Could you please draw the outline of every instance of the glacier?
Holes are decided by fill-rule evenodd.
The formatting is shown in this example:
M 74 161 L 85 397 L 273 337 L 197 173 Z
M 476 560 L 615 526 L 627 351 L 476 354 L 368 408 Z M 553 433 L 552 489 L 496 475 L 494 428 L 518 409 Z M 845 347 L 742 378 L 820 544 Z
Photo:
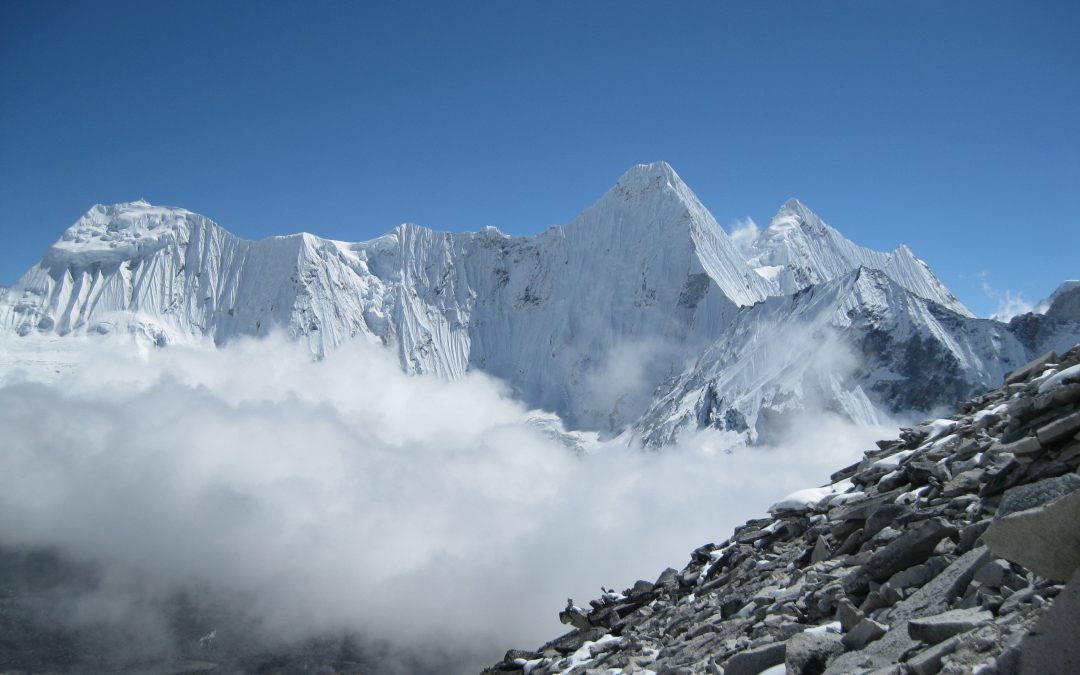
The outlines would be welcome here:
M 747 243 L 733 240 L 667 162 L 634 166 L 573 222 L 530 236 L 507 236 L 494 227 L 456 235 L 406 223 L 381 237 L 358 243 L 329 240 L 306 233 L 243 241 L 201 214 L 141 201 L 94 207 L 76 222 L 14 286 L 0 293 L 0 332 L 10 337 L 71 338 L 104 334 L 135 335 L 143 345 L 209 340 L 221 346 L 238 337 L 282 332 L 305 343 L 316 358 L 354 338 L 379 343 L 395 351 L 405 372 L 455 379 L 477 369 L 500 379 L 526 405 L 556 414 L 570 430 L 593 430 L 608 438 L 622 433 L 655 446 L 671 442 L 688 428 L 720 428 L 757 440 L 769 418 L 815 403 L 856 421 L 873 422 L 891 413 L 926 410 L 964 398 L 1037 351 L 1076 341 L 1080 327 L 1068 309 L 1021 317 L 1008 324 L 975 318 L 905 245 L 884 254 L 853 244 L 795 199 L 784 204 L 768 226 Z

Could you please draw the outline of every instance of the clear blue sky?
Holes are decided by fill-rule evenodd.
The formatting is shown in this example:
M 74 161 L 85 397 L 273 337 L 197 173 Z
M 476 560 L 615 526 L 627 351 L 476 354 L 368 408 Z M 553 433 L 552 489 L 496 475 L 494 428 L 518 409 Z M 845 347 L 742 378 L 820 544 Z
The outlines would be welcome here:
M 493 224 L 510 233 L 530 234 L 574 218 L 634 163 L 668 159 L 724 226 L 750 216 L 763 225 L 786 198 L 796 196 L 857 243 L 884 250 L 906 242 L 976 314 L 989 314 L 1007 291 L 1034 302 L 1080 270 L 1080 2 L 429 2 L 51 2 L 4 0 L 0 10 L 0 284 L 11 284 L 89 205 L 138 199 L 190 208 L 248 239 L 303 230 L 338 239 L 367 240 L 406 220 L 456 232 Z

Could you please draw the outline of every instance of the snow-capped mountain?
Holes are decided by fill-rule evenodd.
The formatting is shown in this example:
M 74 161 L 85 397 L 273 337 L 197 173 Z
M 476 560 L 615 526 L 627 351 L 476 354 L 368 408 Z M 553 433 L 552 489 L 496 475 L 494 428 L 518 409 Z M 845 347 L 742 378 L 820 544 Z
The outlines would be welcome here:
M 1044 316 L 1028 314 L 1008 324 L 964 315 L 911 292 L 883 270 L 863 268 L 787 296 L 776 296 L 742 311 L 720 338 L 709 347 L 691 368 L 658 389 L 653 405 L 634 426 L 646 445 L 660 446 L 671 442 L 687 429 L 711 427 L 743 434 L 753 441 L 782 427 L 779 417 L 811 407 L 830 410 L 861 424 L 878 422 L 881 414 L 926 414 L 986 390 L 1001 381 L 1004 374 L 1046 351 L 1064 352 L 1080 338 L 1080 312 L 1066 310 L 1066 304 Z
M 933 274 L 925 263 L 918 259 L 903 243 L 892 253 L 880 253 L 857 245 L 845 238 L 797 200 L 791 199 L 783 205 L 767 227 L 748 243 L 744 251 L 748 261 L 760 274 L 774 280 L 781 294 L 790 294 L 812 285 L 830 281 L 861 267 L 882 270 L 899 285 L 918 296 L 937 303 L 965 316 L 972 315 Z
M 879 410 L 922 408 L 966 395 L 1073 328 L 1033 329 L 1038 336 L 1018 342 L 1003 324 L 976 320 L 905 246 L 887 255 L 856 246 L 795 200 L 786 203 L 769 226 L 741 250 L 669 165 L 660 162 L 634 167 L 572 223 L 529 237 L 510 237 L 494 228 L 454 235 L 407 223 L 368 243 L 345 243 L 302 234 L 251 241 L 239 239 L 212 221 L 187 210 L 139 202 L 93 207 L 0 300 L 0 329 L 17 334 L 77 335 L 131 332 L 160 344 L 208 337 L 220 345 L 236 337 L 284 330 L 319 355 L 353 338 L 378 341 L 397 351 L 404 370 L 455 378 L 474 368 L 502 378 L 527 405 L 557 413 L 570 428 L 619 433 L 635 422 L 636 433 L 654 443 L 672 439 L 690 425 L 753 431 L 763 414 L 802 406 L 810 394 L 855 420 L 871 420 Z M 924 378 L 918 364 L 932 356 L 943 360 Z M 824 360 L 822 344 L 834 345 L 841 361 Z M 827 329 L 837 340 L 806 341 Z
M 1071 307 L 1073 312 L 1080 314 L 1080 293 L 1076 293 L 1080 286 L 1080 280 L 1066 280 L 1055 289 L 1048 297 L 1041 300 L 1033 307 L 1033 313 L 1046 315 L 1057 303 L 1059 311 L 1068 311 L 1065 307 Z

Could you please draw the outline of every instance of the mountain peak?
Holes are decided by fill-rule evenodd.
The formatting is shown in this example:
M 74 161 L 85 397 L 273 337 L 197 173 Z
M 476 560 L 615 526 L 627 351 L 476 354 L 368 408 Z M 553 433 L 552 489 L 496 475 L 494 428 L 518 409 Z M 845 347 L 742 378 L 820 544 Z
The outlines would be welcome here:
M 785 201 L 779 211 L 782 212 L 795 212 L 810 211 L 801 201 L 793 197 Z
M 115 263 L 133 258 L 158 249 L 176 239 L 176 229 L 193 218 L 203 219 L 195 214 L 182 208 L 153 205 L 143 199 L 109 205 L 96 204 L 67 229 L 46 253 L 43 261 L 48 264 L 68 265 L 72 264 Z
M 655 162 L 636 165 L 624 173 L 616 184 L 628 189 L 647 189 L 653 186 L 664 186 L 677 187 L 684 184 L 682 180 L 670 165 L 665 161 L 661 160 Z
M 809 225 L 820 231 L 815 234 L 823 234 L 825 225 L 817 215 L 808 207 L 796 198 L 789 198 L 780 208 L 769 224 L 767 230 L 782 231 L 803 225 Z

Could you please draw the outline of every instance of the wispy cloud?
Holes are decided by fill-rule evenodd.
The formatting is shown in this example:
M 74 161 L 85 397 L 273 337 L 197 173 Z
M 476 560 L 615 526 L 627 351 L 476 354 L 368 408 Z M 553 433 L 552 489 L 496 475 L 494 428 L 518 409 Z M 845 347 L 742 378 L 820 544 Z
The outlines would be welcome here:
M 753 242 L 760 232 L 760 228 L 752 218 L 748 217 L 743 220 L 738 220 L 728 228 L 730 232 L 730 236 L 738 249 L 745 251 Z
M 356 342 L 318 363 L 294 343 L 273 339 L 239 341 L 221 350 L 175 347 L 139 356 L 94 340 L 74 368 L 51 383 L 9 380 L 0 390 L 0 428 L 5 429 L 4 452 L 0 453 L 0 546 L 48 547 L 102 570 L 105 581 L 65 599 L 67 622 L 116 625 L 118 634 L 166 641 L 162 599 L 185 589 L 204 588 L 216 602 L 232 602 L 265 635 L 282 642 L 343 629 L 376 639 L 440 672 L 473 672 L 511 646 L 534 646 L 563 631 L 555 616 L 569 595 L 583 601 L 597 595 L 600 585 L 626 587 L 671 565 L 681 566 L 692 547 L 727 537 L 733 528 L 791 490 L 827 480 L 829 472 L 853 460 L 888 429 L 857 428 L 829 416 L 817 416 L 772 447 L 723 453 L 713 432 L 692 433 L 680 446 L 654 454 L 614 445 L 580 458 L 527 425 L 528 412 L 507 396 L 501 383 L 477 374 L 456 382 L 403 375 L 388 350 Z
M 1006 290 L 1002 293 L 997 291 L 989 282 L 989 275 L 986 271 L 982 271 L 977 274 L 983 293 L 989 298 L 997 303 L 997 310 L 988 318 L 1006 322 L 1016 316 L 1034 311 L 1034 305 L 1023 298 L 1021 293 L 1014 294 L 1011 290 Z

